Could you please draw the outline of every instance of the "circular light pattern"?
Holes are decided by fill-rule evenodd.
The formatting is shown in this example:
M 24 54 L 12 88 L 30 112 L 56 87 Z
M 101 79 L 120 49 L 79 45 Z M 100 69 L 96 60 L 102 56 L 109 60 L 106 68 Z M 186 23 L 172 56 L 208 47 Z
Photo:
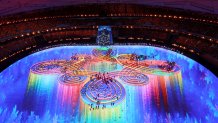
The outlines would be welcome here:
M 117 81 L 115 79 L 111 79 L 107 81 L 104 81 L 104 79 L 98 79 L 100 80 L 94 79 L 85 84 L 81 91 L 81 95 L 83 99 L 86 103 L 94 106 L 111 107 L 118 104 L 124 99 L 125 95 L 125 90 L 123 86 Z
M 59 77 L 59 81 L 60 83 L 69 84 L 79 84 L 83 83 L 86 79 L 88 77 L 84 74 L 88 73 L 81 67 L 80 67 L 83 63 L 81 62 L 77 64 L 76 63 L 75 61 L 71 60 L 72 61 L 62 60 L 56 60 L 52 61 L 48 61 L 42 62 L 35 64 L 31 67 L 31 72 L 35 73 L 36 74 L 54 74 L 52 73 L 60 74 L 64 74 Z
M 147 80 L 149 80 L 148 76 L 145 75 L 140 73 L 135 73 L 133 74 L 125 75 L 121 75 L 119 78 L 124 82 L 128 84 L 135 85 L 143 85 L 148 83 L 149 81 Z
M 80 84 L 84 82 L 87 78 L 87 76 L 85 76 L 79 75 L 79 76 L 68 74 L 70 73 L 65 73 L 67 74 L 62 75 L 59 79 L 60 82 L 64 84 Z
M 43 74 L 41 73 L 45 74 L 58 73 L 60 73 L 61 70 L 63 66 L 59 65 L 61 64 L 55 61 L 47 61 L 45 62 L 41 62 L 37 64 L 35 64 L 31 67 L 31 71 L 38 74 Z M 62 62 L 61 60 L 60 62 Z

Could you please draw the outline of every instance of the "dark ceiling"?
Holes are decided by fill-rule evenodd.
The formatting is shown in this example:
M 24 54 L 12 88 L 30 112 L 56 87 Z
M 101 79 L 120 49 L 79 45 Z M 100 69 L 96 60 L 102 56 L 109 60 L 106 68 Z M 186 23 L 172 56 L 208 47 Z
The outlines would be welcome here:
M 216 14 L 218 13 L 218 1 L 216 0 L 133 0 L 135 1 L 131 0 L 1 0 L 0 3 L 0 15 L 5 15 L 20 12 L 28 11 L 32 10 L 45 8 L 59 6 L 75 5 L 79 4 L 96 3 L 129 3 L 136 4 L 160 6 L 170 7 L 183 9 L 187 9 L 191 10 L 204 12 Z

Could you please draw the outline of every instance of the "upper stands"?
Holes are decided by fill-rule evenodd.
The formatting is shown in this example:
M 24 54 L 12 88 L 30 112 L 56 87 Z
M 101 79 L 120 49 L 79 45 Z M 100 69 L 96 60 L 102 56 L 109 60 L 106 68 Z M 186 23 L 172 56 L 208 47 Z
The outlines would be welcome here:
M 165 46 L 178 51 L 183 52 L 192 57 L 203 59 L 206 64 L 215 63 L 218 58 L 217 52 L 218 52 L 218 27 L 218 20 L 217 15 L 198 13 L 188 11 L 176 10 L 170 8 L 152 7 L 142 5 L 130 4 L 91 4 L 89 5 L 81 5 L 66 7 L 60 7 L 48 9 L 37 10 L 13 15 L 3 16 L 0 20 L 0 37 L 0 64 L 6 66 L 20 58 L 37 50 L 38 49 L 54 45 L 74 43 L 79 44 L 94 44 L 97 32 L 98 25 L 110 25 L 112 28 L 113 37 L 115 43 L 145 43 L 151 45 Z M 36 37 L 42 37 L 45 41 L 41 43 Z M 210 58 L 206 57 L 204 56 L 209 56 Z M 4 67 L 0 68 L 4 70 Z
M 214 0 L 184 0 L 180 1 L 176 0 L 133 0 L 135 1 L 129 0 L 82 0 L 51 0 L 53 1 L 47 0 L 3 0 L 1 1 L 0 2 L 0 15 L 5 15 L 20 12 L 30 11 L 39 9 L 55 7 L 60 6 L 65 6 L 83 4 L 92 4 L 107 3 L 134 4 L 139 4 L 152 6 L 156 5 L 154 6 L 169 7 L 183 9 L 187 10 L 186 11 L 190 10 L 195 11 L 204 12 L 217 14 L 218 12 L 218 1 Z

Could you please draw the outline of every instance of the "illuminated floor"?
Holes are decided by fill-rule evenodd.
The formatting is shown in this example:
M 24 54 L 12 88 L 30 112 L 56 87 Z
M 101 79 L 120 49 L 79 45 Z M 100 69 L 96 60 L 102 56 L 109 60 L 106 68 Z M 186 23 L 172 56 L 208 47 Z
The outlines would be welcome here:
M 114 46 L 110 47 L 86 46 L 67 46 L 65 47 L 59 47 L 46 50 L 33 54 L 18 61 L 5 70 L 0 75 L 0 122 L 30 122 L 34 121 L 39 122 L 79 122 L 83 123 L 94 122 L 118 122 L 122 123 L 127 122 L 129 123 L 144 122 L 213 122 L 218 121 L 218 78 L 201 65 L 194 61 L 184 56 L 174 52 L 159 48 L 147 46 Z M 169 69 L 169 64 L 173 64 L 173 67 Z

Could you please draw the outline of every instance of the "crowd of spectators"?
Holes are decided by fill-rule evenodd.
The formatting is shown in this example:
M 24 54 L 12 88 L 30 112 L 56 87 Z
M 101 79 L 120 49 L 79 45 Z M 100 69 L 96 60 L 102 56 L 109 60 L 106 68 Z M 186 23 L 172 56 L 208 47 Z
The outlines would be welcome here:
M 209 54 L 218 59 L 218 54 L 217 56 L 218 48 L 218 44 L 216 42 L 212 42 L 205 40 L 204 40 L 197 38 L 185 36 L 178 36 L 180 37 L 176 39 L 174 43 L 184 46 L 188 49 L 194 49 L 194 50 Z
M 21 15 L 15 15 L 14 18 L 10 17 L 3 17 L 0 20 L 0 62 L 21 52 L 37 47 L 39 41 L 36 40 L 35 36 L 41 36 L 45 41 L 46 45 L 57 42 L 62 41 L 66 43 L 70 43 L 74 42 L 87 44 L 90 42 L 95 42 L 98 25 L 111 25 L 114 41 L 114 42 L 121 43 L 151 43 L 158 42 L 169 45 L 180 47 L 193 53 L 197 51 L 197 52 L 209 54 L 218 60 L 217 50 L 218 50 L 218 28 L 218 19 L 216 16 L 200 14 L 199 16 L 183 11 L 173 10 L 165 8 L 161 12 L 162 8 L 143 7 L 143 5 L 138 6 L 136 5 L 127 5 L 125 4 L 118 7 L 115 5 L 102 5 L 99 9 L 97 5 L 87 6 L 80 6 L 76 8 L 67 8 L 69 7 L 49 10 L 40 10 L 37 12 L 24 13 Z

